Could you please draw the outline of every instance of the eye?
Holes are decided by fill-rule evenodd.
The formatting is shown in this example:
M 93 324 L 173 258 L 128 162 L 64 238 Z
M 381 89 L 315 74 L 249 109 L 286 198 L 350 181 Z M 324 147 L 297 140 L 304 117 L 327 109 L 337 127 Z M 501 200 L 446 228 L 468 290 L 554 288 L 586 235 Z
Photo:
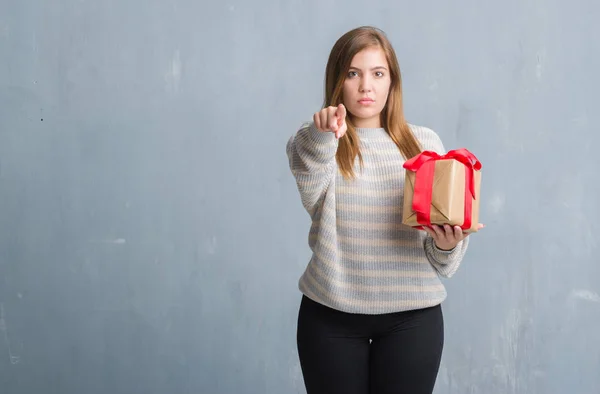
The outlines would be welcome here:
M 357 75 L 357 72 L 355 71 L 350 71 L 350 73 L 349 71 L 347 75 L 349 79 L 350 78 L 351 78 Z
M 377 71 L 376 74 L 378 77 L 383 77 L 383 72 L 379 71 Z

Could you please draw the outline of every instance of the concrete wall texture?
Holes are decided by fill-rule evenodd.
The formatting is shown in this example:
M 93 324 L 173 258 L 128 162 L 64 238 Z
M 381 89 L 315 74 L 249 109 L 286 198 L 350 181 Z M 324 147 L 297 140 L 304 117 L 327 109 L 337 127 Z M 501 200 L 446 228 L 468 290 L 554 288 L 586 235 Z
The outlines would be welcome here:
M 599 166 L 598 102 L 600 58 L 600 3 L 593 1 L 395 1 L 215 2 L 183 0 L 162 1 L 0 0 L 0 392 L 8 394 L 154 393 L 259 394 L 305 393 L 295 347 L 296 316 L 300 298 L 296 283 L 310 256 L 307 244 L 308 221 L 287 165 L 285 142 L 321 105 L 325 64 L 332 45 L 341 34 L 359 25 L 375 25 L 385 30 L 397 51 L 403 74 L 407 120 L 437 130 L 447 148 L 468 147 L 484 163 L 481 214 L 487 229 L 473 236 L 469 253 L 457 275 L 445 282 L 450 296 L 445 303 L 446 343 L 436 394 L 600 393 Z

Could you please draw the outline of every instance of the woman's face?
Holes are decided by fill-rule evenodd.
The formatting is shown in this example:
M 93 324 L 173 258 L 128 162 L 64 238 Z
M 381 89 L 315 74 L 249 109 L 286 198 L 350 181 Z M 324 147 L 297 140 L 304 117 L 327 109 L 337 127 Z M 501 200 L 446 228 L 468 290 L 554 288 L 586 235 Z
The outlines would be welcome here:
M 355 126 L 361 128 L 372 128 L 381 127 L 380 114 L 386 105 L 391 81 L 387 59 L 382 49 L 378 47 L 372 47 L 364 50 L 356 54 L 352 60 L 350 68 L 344 82 L 343 91 L 343 102 Z

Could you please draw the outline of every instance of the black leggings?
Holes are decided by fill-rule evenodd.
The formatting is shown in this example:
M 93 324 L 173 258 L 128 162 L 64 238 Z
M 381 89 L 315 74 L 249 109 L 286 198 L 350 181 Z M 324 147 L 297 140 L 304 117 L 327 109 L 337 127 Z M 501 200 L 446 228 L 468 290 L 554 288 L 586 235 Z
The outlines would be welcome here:
M 349 314 L 335 310 L 315 302 L 304 296 L 301 303 L 298 319 L 297 344 L 305 386 L 308 394 L 432 394 L 439 368 L 444 339 L 443 317 L 441 306 L 412 311 L 377 315 Z

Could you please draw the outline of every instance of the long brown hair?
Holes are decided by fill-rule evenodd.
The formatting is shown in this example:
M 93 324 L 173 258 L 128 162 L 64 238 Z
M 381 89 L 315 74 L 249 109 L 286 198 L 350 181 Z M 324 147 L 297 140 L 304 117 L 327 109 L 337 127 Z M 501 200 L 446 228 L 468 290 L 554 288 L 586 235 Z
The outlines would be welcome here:
M 422 149 L 418 141 L 414 136 L 404 116 L 402 97 L 402 83 L 400 69 L 394 49 L 383 31 L 372 26 L 362 26 L 349 31 L 339 38 L 331 50 L 326 69 L 325 80 L 325 98 L 323 107 L 336 106 L 343 102 L 343 86 L 353 57 L 362 50 L 371 47 L 380 47 L 385 54 L 390 71 L 391 84 L 386 105 L 380 115 L 382 126 L 396 144 L 404 158 L 408 159 L 420 153 Z M 359 141 L 355 128 L 349 116 L 346 117 L 347 133 L 340 139 L 336 156 L 336 160 L 340 170 L 345 178 L 354 178 L 354 160 L 358 157 L 362 166 L 362 156 L 360 152 Z

